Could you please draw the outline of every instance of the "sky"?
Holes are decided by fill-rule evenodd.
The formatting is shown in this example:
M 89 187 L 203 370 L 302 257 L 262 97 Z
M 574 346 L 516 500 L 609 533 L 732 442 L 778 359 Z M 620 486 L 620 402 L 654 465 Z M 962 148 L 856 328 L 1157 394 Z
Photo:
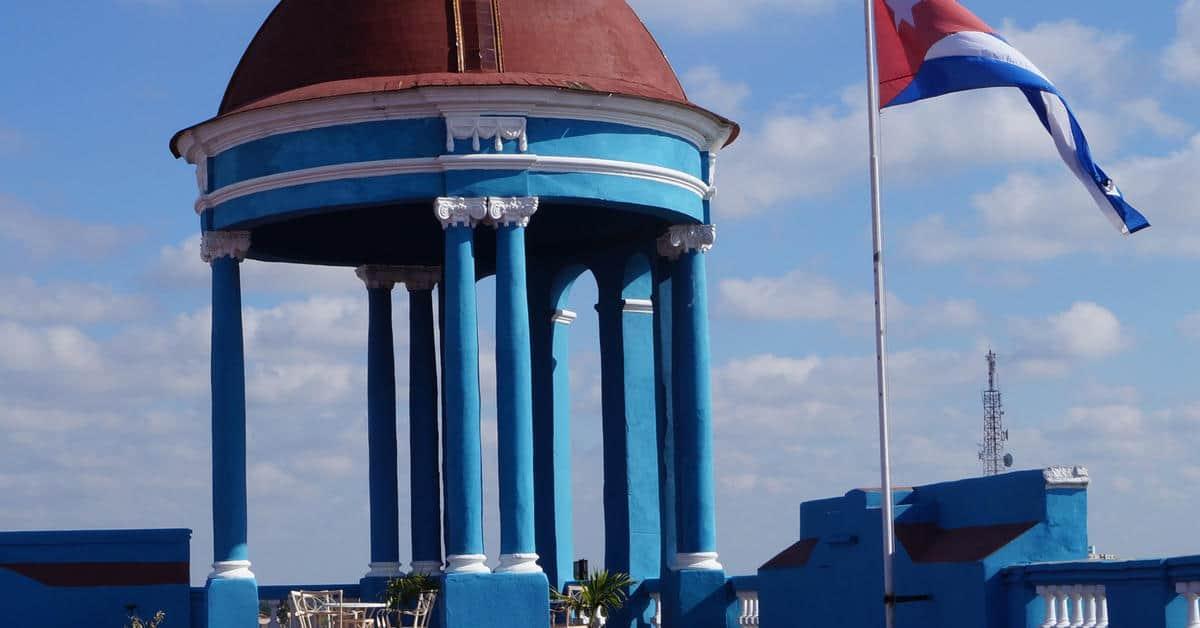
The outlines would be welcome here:
M 967 5 L 1043 69 L 1072 103 L 1101 163 L 1155 227 L 1130 237 L 1119 236 L 1062 164 L 1034 114 L 1016 90 L 985 90 L 887 110 L 883 129 L 894 471 L 897 485 L 912 485 L 978 475 L 987 350 L 996 350 L 1016 468 L 1078 463 L 1090 468 L 1089 538 L 1100 551 L 1130 557 L 1194 554 L 1200 426 L 1200 306 L 1194 270 L 1200 262 L 1200 136 L 1195 116 L 1200 89 L 1200 0 L 1131 3 L 1112 0 L 966 0 Z M 192 528 L 192 583 L 202 585 L 211 557 L 208 369 L 209 273 L 199 258 L 194 175 L 166 149 L 174 131 L 210 117 L 245 46 L 273 5 L 269 0 L 52 0 L 4 3 L 0 11 L 0 468 L 0 530 L 171 527 Z M 747 574 L 799 538 L 799 503 L 878 484 L 862 5 L 850 0 L 634 0 L 695 102 L 739 120 L 744 134 L 718 161 L 717 244 L 709 256 L 719 552 L 730 574 Z M 367 568 L 366 294 L 350 270 L 247 263 L 243 266 L 247 357 L 251 559 L 262 583 L 355 582 Z M 577 554 L 598 564 L 603 556 L 598 354 L 594 280 L 585 276 L 571 298 L 580 318 L 572 334 L 573 446 Z M 497 555 L 492 284 L 481 283 L 487 543 L 493 562 Z M 396 292 L 402 514 L 407 512 L 406 299 Z M 402 560 L 409 562 L 407 516 L 401 522 Z

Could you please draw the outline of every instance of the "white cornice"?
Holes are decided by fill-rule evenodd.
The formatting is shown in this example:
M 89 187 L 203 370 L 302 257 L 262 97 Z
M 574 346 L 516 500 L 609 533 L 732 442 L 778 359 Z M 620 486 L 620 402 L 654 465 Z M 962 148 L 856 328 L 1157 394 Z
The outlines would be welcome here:
M 552 315 L 550 320 L 554 323 L 569 326 L 577 319 L 578 315 L 576 312 L 565 309 L 557 309 Z
M 478 154 L 474 155 L 446 155 L 438 157 L 388 160 L 330 165 L 259 177 L 236 183 L 199 197 L 195 205 L 196 212 L 201 213 L 207 209 L 248 195 L 301 185 L 347 179 L 355 179 L 409 174 L 436 173 L 460 170 L 526 170 L 535 172 L 596 174 L 629 177 L 673 185 L 705 198 L 711 188 L 703 181 L 687 173 L 659 166 L 621 161 L 575 157 L 543 157 L 527 154 Z
M 1090 476 L 1087 468 L 1082 466 L 1053 466 L 1043 470 L 1043 475 L 1048 489 L 1059 488 L 1086 488 L 1090 482 Z
M 432 118 L 454 116 L 500 115 L 610 122 L 655 130 L 684 138 L 703 151 L 718 152 L 727 141 L 734 128 L 714 116 L 686 106 L 617 95 L 595 94 L 550 88 L 524 87 L 430 87 L 391 92 L 349 95 L 286 104 L 229 115 L 204 122 L 181 133 L 175 149 L 192 164 L 195 153 L 190 147 L 199 144 L 208 156 L 214 156 L 232 147 L 267 136 L 332 126 L 384 120 Z
M 652 300 L 648 299 L 623 299 L 622 304 L 622 310 L 626 313 L 653 314 L 654 310 L 654 305 Z

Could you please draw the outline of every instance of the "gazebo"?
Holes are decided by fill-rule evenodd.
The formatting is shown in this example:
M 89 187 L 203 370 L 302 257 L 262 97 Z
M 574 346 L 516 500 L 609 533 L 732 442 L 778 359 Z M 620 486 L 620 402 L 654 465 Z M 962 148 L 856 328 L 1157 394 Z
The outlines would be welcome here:
M 443 577 L 438 619 L 447 627 L 546 626 L 548 584 L 561 586 L 571 578 L 572 539 L 566 339 L 574 315 L 563 307 L 572 282 L 587 270 L 597 278 L 602 356 L 605 567 L 630 573 L 636 580 L 661 579 L 666 626 L 724 626 L 726 607 L 714 601 L 727 580 L 716 553 L 705 261 L 716 234 L 710 217 L 715 155 L 737 135 L 736 124 L 690 103 L 661 50 L 625 0 L 282 0 L 263 25 L 235 70 L 216 117 L 181 131 L 171 141 L 171 151 L 196 167 L 203 258 L 212 269 L 212 474 L 214 565 L 206 586 L 209 627 L 253 626 L 258 600 L 247 535 L 245 379 L 239 263 L 245 259 L 355 268 L 369 298 L 368 358 L 370 553 L 362 596 L 378 595 L 387 579 L 402 574 L 391 293 L 398 283 L 407 288 L 410 307 L 411 570 Z M 500 521 L 499 567 L 490 572 L 484 547 L 476 281 L 495 275 Z M 614 623 L 646 625 L 644 616 L 613 618 Z

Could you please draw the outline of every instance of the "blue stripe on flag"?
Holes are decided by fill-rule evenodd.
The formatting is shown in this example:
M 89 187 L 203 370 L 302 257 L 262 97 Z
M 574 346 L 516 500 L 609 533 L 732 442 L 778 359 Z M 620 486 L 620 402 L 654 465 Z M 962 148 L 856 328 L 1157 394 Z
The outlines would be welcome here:
M 1022 89 L 1048 133 L 1051 128 L 1048 112 L 1041 97 L 1041 92 L 1049 93 L 1059 98 L 1068 114 L 1075 150 L 1076 164 L 1067 165 L 1081 169 L 1084 183 L 1093 185 L 1108 202 L 1108 206 L 1100 209 L 1112 212 L 1130 234 L 1151 226 L 1146 218 L 1126 202 L 1112 179 L 1093 161 L 1089 145 L 1071 109 L 1056 88 L 1040 75 L 1015 65 L 995 59 L 972 56 L 956 56 L 926 60 L 909 86 L 884 107 L 890 107 L 967 90 L 997 87 L 1016 87 Z

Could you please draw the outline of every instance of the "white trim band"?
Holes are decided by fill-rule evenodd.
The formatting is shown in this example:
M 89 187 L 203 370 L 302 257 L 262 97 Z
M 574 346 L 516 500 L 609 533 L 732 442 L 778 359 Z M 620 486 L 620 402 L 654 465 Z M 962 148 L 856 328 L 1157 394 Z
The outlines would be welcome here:
M 654 305 L 652 300 L 646 299 L 623 299 L 622 304 L 623 312 L 628 313 L 649 314 L 653 314 L 654 310 Z
M 534 155 L 506 154 L 477 154 L 356 162 L 303 169 L 254 178 L 225 186 L 209 194 L 202 195 L 196 200 L 195 211 L 199 214 L 211 208 L 233 200 L 254 194 L 303 185 L 341 180 L 416 174 L 442 173 L 461 170 L 505 170 L 550 173 L 573 173 L 618 176 L 644 180 L 676 186 L 697 195 L 703 199 L 708 197 L 711 186 L 700 179 L 687 173 L 669 168 L 633 162 L 579 157 L 545 157 Z
M 486 562 L 487 557 L 484 555 L 451 555 L 447 557 L 447 565 L 444 573 L 451 574 L 474 573 L 491 573 L 491 570 L 487 567 Z
M 724 570 L 723 566 L 718 561 L 718 554 L 715 552 L 704 552 L 700 553 L 677 553 L 671 569 L 676 571 L 685 570 Z
M 552 323 L 569 326 L 579 317 L 577 313 L 573 311 L 565 309 L 558 309 L 552 314 L 551 319 Z
M 534 553 L 518 553 L 514 554 L 502 554 L 500 557 L 500 565 L 496 568 L 495 573 L 541 573 L 543 570 L 537 562 L 539 558 L 538 554 Z
M 369 571 L 365 574 L 364 578 L 387 578 L 389 579 L 399 577 L 403 575 L 400 562 L 374 562 L 369 564 Z
M 438 561 L 414 561 L 411 566 L 411 572 L 415 574 L 434 576 L 442 574 L 442 563 Z
M 339 96 L 256 109 L 209 120 L 181 133 L 175 148 L 193 164 L 203 156 L 215 156 L 235 146 L 274 135 L 334 126 L 386 120 L 473 116 L 494 116 L 499 112 L 509 116 L 606 122 L 654 130 L 682 138 L 703 150 L 718 152 L 732 134 L 732 128 L 714 116 L 684 106 L 612 94 L 592 94 L 531 86 L 509 87 L 454 87 L 427 87 L 401 91 Z
M 219 561 L 213 563 L 213 570 L 208 577 L 209 580 L 237 580 L 248 579 L 253 580 L 255 577 L 251 570 L 251 561 Z

